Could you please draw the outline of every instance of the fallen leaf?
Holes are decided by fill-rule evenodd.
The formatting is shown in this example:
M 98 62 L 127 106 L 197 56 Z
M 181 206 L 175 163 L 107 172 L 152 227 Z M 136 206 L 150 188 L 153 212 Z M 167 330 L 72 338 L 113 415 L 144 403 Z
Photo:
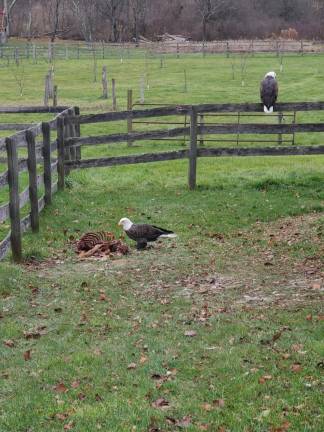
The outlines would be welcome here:
M 223 408 L 225 406 L 225 402 L 224 399 L 215 399 L 217 400 L 213 400 L 213 406 L 216 407 Z
M 71 385 L 72 388 L 78 388 L 80 385 L 80 381 L 78 380 L 74 381 L 73 381 Z
M 24 360 L 27 361 L 31 360 L 31 350 L 28 350 L 24 352 L 23 357 L 24 355 Z
M 127 369 L 131 370 L 132 369 L 136 369 L 137 365 L 136 363 L 130 363 L 127 367 Z
M 152 407 L 159 409 L 167 409 L 170 405 L 168 401 L 164 398 L 160 398 L 158 399 L 152 403 Z
M 303 349 L 304 346 L 301 344 L 293 344 L 291 347 L 292 351 L 297 352 Z
M 99 300 L 102 301 L 106 301 L 107 299 L 106 295 L 103 293 L 101 293 L 99 297 Z
M 63 382 L 61 382 L 54 386 L 53 390 L 59 393 L 65 393 L 69 390 L 68 389 Z
M 143 364 L 147 362 L 148 361 L 148 357 L 144 355 L 142 355 L 139 362 L 141 363 L 139 364 Z
M 181 419 L 176 421 L 175 425 L 180 428 L 186 428 L 190 426 L 191 426 L 191 422 L 192 420 L 191 416 L 185 416 Z
M 185 332 L 185 336 L 190 337 L 195 337 L 197 334 L 197 332 L 193 330 L 189 330 Z
M 283 359 L 288 359 L 292 356 L 288 353 L 284 353 L 282 356 Z
M 294 372 L 299 372 L 303 369 L 302 368 L 301 364 L 297 363 L 291 365 L 291 370 Z
M 285 432 L 289 429 L 290 425 L 291 424 L 287 421 L 286 421 L 279 427 L 272 427 L 270 430 L 270 432 Z
M 211 411 L 212 409 L 212 405 L 208 403 L 203 403 L 202 406 L 203 410 L 207 411 Z
M 4 340 L 4 345 L 6 345 L 8 347 L 13 348 L 15 345 L 14 341 L 9 339 L 10 340 Z
M 64 430 L 69 430 L 73 429 L 75 424 L 73 423 L 75 422 L 70 422 L 65 425 L 64 426 Z
M 199 430 L 204 431 L 208 431 L 209 427 L 209 425 L 207 424 L 199 424 L 198 427 Z
M 77 394 L 77 398 L 82 401 L 86 399 L 86 395 L 83 393 L 81 392 Z
M 312 321 L 313 317 L 312 318 L 312 314 L 309 314 L 306 316 L 306 320 L 311 321 Z
M 55 413 L 55 418 L 61 421 L 64 421 L 70 416 L 66 413 L 57 413 L 56 415 Z
M 260 383 L 258 384 L 263 384 L 267 381 L 271 380 L 272 378 L 272 376 L 270 375 L 265 375 L 261 377 L 260 377 L 258 381 Z
M 41 337 L 42 336 L 47 334 L 46 327 L 47 326 L 40 326 L 35 329 L 23 332 L 24 336 L 27 340 L 30 339 L 37 339 Z

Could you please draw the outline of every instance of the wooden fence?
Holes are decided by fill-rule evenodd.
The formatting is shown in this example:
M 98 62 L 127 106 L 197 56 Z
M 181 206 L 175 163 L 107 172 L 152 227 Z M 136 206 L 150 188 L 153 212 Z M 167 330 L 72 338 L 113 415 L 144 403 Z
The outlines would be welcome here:
M 324 154 L 324 145 L 282 145 L 263 147 L 198 147 L 199 137 L 206 135 L 251 134 L 290 134 L 324 132 L 324 123 L 293 123 L 289 124 L 233 123 L 211 124 L 199 122 L 200 115 L 208 113 L 260 113 L 264 110 L 261 103 L 245 103 L 241 104 L 218 104 L 166 106 L 143 110 L 133 110 L 84 115 L 80 115 L 78 107 L 64 110 L 54 120 L 38 124 L 5 139 L 8 163 L 8 170 L 0 176 L 0 188 L 8 184 L 10 192 L 10 202 L 0 207 L 0 222 L 10 217 L 11 231 L 0 244 L 0 259 L 7 253 L 11 244 L 14 261 L 20 262 L 22 256 L 21 239 L 22 232 L 30 226 L 34 232 L 38 230 L 39 213 L 43 207 L 51 202 L 52 193 L 58 189 L 63 190 L 65 185 L 65 175 L 73 169 L 101 167 L 183 159 L 188 158 L 188 184 L 191 191 L 196 187 L 197 161 L 199 157 L 313 155 Z M 131 147 L 135 141 L 175 138 L 189 136 L 189 146 L 185 149 L 156 153 L 149 153 L 112 157 L 83 159 L 81 153 L 82 146 L 95 146 L 103 144 L 126 142 Z M 135 119 L 156 118 L 165 116 L 190 116 L 189 126 L 177 127 L 166 130 L 154 130 L 133 132 L 131 122 Z M 122 133 L 94 136 L 81 136 L 82 125 L 95 123 L 121 121 L 126 121 L 127 133 Z M 324 111 L 324 102 L 277 103 L 275 112 Z M 19 194 L 19 173 L 27 170 L 29 174 L 29 187 Z M 21 220 L 20 209 L 29 201 L 31 210 L 29 215 Z M 28 159 L 18 159 L 17 152 L 18 147 L 26 147 L 28 151 Z M 38 188 L 44 184 L 45 194 L 38 200 Z M 43 174 L 37 175 L 36 167 L 40 162 L 43 166 Z M 57 139 L 51 142 L 51 130 L 57 130 Z M 35 138 L 42 134 L 42 144 L 37 147 Z M 59 180 L 53 183 L 52 176 L 55 171 Z M 52 161 L 51 154 L 57 150 L 57 159 Z
M 312 53 L 324 53 L 324 41 L 295 40 L 275 39 L 269 39 L 267 40 L 234 40 L 208 41 L 191 41 L 179 42 L 175 41 L 155 42 L 145 42 L 133 43 L 129 42 L 121 43 L 107 43 L 103 42 L 89 43 L 50 43 L 46 44 L 28 43 L 16 46 L 8 45 L 0 45 L 0 58 L 9 64 L 12 62 L 18 64 L 20 60 L 26 59 L 36 63 L 40 61 L 68 60 L 73 59 L 75 60 L 86 59 L 130 58 L 138 52 L 144 53 L 145 57 L 150 56 L 156 56 L 169 54 L 180 58 L 181 55 L 191 53 L 200 53 L 204 56 L 208 54 L 225 54 L 229 56 L 232 54 L 242 54 L 273 53 L 277 56 L 288 53 L 302 55 Z
M 0 175 L 0 190 L 9 185 L 9 202 L 0 206 L 0 223 L 10 218 L 11 230 L 0 244 L 0 260 L 7 254 L 11 246 L 13 257 L 16 262 L 22 261 L 22 233 L 31 227 L 34 232 L 38 232 L 39 224 L 39 214 L 45 206 L 51 203 L 52 195 L 58 187 L 52 176 L 58 168 L 57 158 L 53 159 L 52 155 L 57 149 L 57 140 L 51 141 L 51 131 L 56 129 L 59 137 L 61 132 L 58 128 L 63 117 L 71 114 L 75 118 L 79 111 L 75 108 L 58 107 L 54 108 L 36 107 L 0 108 L 1 113 L 33 113 L 60 112 L 52 121 L 35 124 L 7 138 L 0 140 L 0 151 L 6 151 L 7 170 Z M 19 185 L 19 174 L 28 170 L 28 186 L 21 193 Z M 21 129 L 23 125 L 17 124 L 2 124 L 4 130 Z M 18 148 L 27 148 L 27 158 L 18 158 Z M 22 218 L 20 212 L 28 203 L 31 207 L 28 215 Z M 78 129 L 65 129 L 66 137 L 72 136 Z M 44 193 L 39 199 L 39 189 L 44 185 Z M 40 145 L 35 141 L 38 136 L 43 137 Z M 38 170 L 42 166 L 44 171 L 39 175 Z
M 249 104 L 212 104 L 193 106 L 184 105 L 155 108 L 144 110 L 136 110 L 111 113 L 113 112 L 88 115 L 82 115 L 76 118 L 70 116 L 64 119 L 67 128 L 70 124 L 79 125 L 93 123 L 126 120 L 128 133 L 123 133 L 95 136 L 82 136 L 66 139 L 62 145 L 61 158 L 65 153 L 65 160 L 61 160 L 60 164 L 70 169 L 98 167 L 172 160 L 189 158 L 189 171 L 188 182 L 190 189 L 194 189 L 196 184 L 197 157 L 243 156 L 275 156 L 324 154 L 324 145 L 300 146 L 293 145 L 287 146 L 256 147 L 242 148 L 197 148 L 198 135 L 213 134 L 219 135 L 236 134 L 290 134 L 314 132 L 324 132 L 324 123 L 260 124 L 240 124 L 234 123 L 211 125 L 198 123 L 198 116 L 204 113 L 255 112 L 262 112 L 263 108 L 262 104 Z M 129 146 L 136 141 L 178 137 L 183 137 L 184 135 L 190 137 L 190 144 L 188 149 L 158 153 L 152 153 L 104 158 L 84 159 L 70 155 L 71 150 L 83 146 L 95 146 L 103 144 L 127 142 Z M 129 120 L 144 118 L 171 116 L 176 115 L 190 115 L 190 126 L 176 128 L 165 130 L 155 130 L 142 132 L 133 132 Z M 316 102 L 312 103 L 301 102 L 297 103 L 282 103 L 276 105 L 276 111 L 283 112 L 313 111 L 324 110 L 324 102 Z M 64 186 L 64 169 L 60 173 L 60 184 Z

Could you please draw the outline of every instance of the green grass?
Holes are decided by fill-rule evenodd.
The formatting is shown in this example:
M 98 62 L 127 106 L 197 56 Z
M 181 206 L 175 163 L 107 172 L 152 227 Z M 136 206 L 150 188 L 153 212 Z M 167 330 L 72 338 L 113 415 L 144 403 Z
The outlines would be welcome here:
M 321 431 L 324 425 L 322 404 L 323 314 L 320 298 L 323 274 L 324 184 L 323 156 L 312 157 L 204 158 L 198 160 L 198 188 L 193 193 L 187 190 L 187 160 L 77 171 L 73 171 L 67 179 L 68 188 L 54 196 L 53 204 L 42 212 L 39 235 L 28 233 L 23 237 L 24 265 L 14 265 L 9 258 L 0 264 L 0 432 L 45 431 L 168 431 L 181 430 L 181 419 L 189 431 Z M 275 69 L 277 58 L 269 56 L 257 56 L 248 60 L 248 76 L 245 87 L 241 87 L 239 76 L 231 80 L 231 61 L 221 56 L 202 58 L 192 55 L 179 60 L 166 58 L 166 67 L 160 70 L 159 59 L 149 59 L 150 83 L 148 102 L 191 103 L 256 101 L 258 97 L 258 82 L 266 70 Z M 79 261 L 73 251 L 72 241 L 88 230 L 109 230 L 119 236 L 118 220 L 124 215 L 138 221 L 154 223 L 176 230 L 178 239 L 155 245 L 153 249 L 138 253 L 129 239 L 131 255 L 118 259 Z M 100 85 L 91 83 L 91 62 L 62 62 L 56 64 L 56 77 L 66 104 L 80 105 L 83 111 L 105 109 L 110 106 L 99 99 Z M 284 73 L 281 77 L 281 100 L 320 100 L 322 56 L 286 57 Z M 27 65 L 26 95 L 18 102 L 13 79 L 0 67 L 0 78 L 7 83 L 1 90 L 1 104 L 40 103 L 42 93 L 42 78 L 49 65 Z M 146 64 L 142 58 L 133 58 L 130 63 L 110 60 L 111 75 L 118 77 L 121 107 L 125 106 L 126 88 L 137 86 Z M 89 157 L 158 151 L 183 147 L 183 141 L 170 143 L 145 142 L 128 149 L 125 144 L 84 149 L 84 156 Z M 82 134 L 124 130 L 126 126 L 121 123 L 111 126 L 95 125 L 82 128 Z M 180 77 L 185 66 L 190 80 L 189 92 L 185 94 L 175 77 Z M 167 409 L 154 408 L 151 403 L 163 397 L 170 403 Z M 320 134 L 306 137 L 306 143 L 320 142 Z M 27 116 L 13 116 L 12 121 L 26 121 Z M 8 230 L 7 223 L 0 227 L 2 238 Z M 54 389 L 60 383 L 64 383 L 62 393 Z M 195 337 L 184 336 L 190 330 L 197 332 Z M 31 358 L 24 361 L 24 353 L 29 350 Z M 321 112 L 309 117 L 320 120 Z M 22 176 L 21 187 L 26 185 L 27 178 Z M 0 196 L 4 203 L 7 195 L 5 190 Z M 127 367 L 132 363 L 136 364 L 135 370 Z

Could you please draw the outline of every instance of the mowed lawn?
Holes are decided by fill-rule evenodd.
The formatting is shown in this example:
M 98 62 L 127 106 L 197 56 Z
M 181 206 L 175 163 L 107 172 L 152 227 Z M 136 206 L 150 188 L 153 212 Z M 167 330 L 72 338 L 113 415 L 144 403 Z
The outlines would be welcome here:
M 322 292 L 323 288 L 324 178 L 324 156 L 308 157 L 239 158 L 199 159 L 197 172 L 198 188 L 190 193 L 187 188 L 187 160 L 180 161 L 75 171 L 68 177 L 66 191 L 55 194 L 52 205 L 41 214 L 40 234 L 24 234 L 23 247 L 25 260 L 22 266 L 13 265 L 8 257 L 0 266 L 0 431 L 145 431 L 321 431 L 324 425 L 321 381 L 324 357 Z M 196 103 L 257 101 L 259 80 L 269 70 L 278 69 L 278 59 L 271 55 L 248 58 L 245 85 L 241 86 L 240 57 L 227 59 L 223 56 L 187 56 L 179 59 L 166 57 L 162 69 L 159 58 L 135 56 L 131 58 L 100 60 L 97 65 L 107 64 L 109 73 L 117 80 L 119 108 L 126 108 L 126 89 L 133 88 L 138 97 L 141 74 L 147 73 L 147 103 Z M 147 251 L 137 252 L 129 239 L 131 253 L 123 258 L 78 260 L 72 243 L 86 231 L 112 231 L 117 236 L 122 234 L 116 223 L 124 216 L 173 229 L 178 235 L 177 239 L 165 240 Z M 83 112 L 109 109 L 111 102 L 100 99 L 100 81 L 92 83 L 92 61 L 62 61 L 55 64 L 55 78 L 60 90 L 60 103 L 80 106 Z M 280 75 L 280 101 L 315 101 L 324 99 L 323 56 L 291 56 L 284 58 L 284 71 Z M 26 78 L 24 96 L 19 98 L 14 78 L 3 65 L 1 69 L 0 105 L 39 104 L 42 100 L 43 77 L 50 65 L 41 62 L 36 65 L 24 63 Z M 137 143 L 131 150 L 124 144 L 83 150 L 88 157 L 183 148 L 183 141 Z M 83 127 L 82 134 L 125 130 L 125 124 L 102 125 Z M 297 137 L 297 144 L 321 143 L 321 134 Z M 303 120 L 322 119 L 323 113 L 302 115 Z M 12 121 L 29 122 L 30 116 L 11 116 Z M 183 91 L 184 68 L 188 79 L 188 92 Z M 2 235 L 7 231 L 7 221 L 1 228 Z M 236 75 L 232 80 L 232 61 Z M 7 191 L 0 195 L 5 203 Z

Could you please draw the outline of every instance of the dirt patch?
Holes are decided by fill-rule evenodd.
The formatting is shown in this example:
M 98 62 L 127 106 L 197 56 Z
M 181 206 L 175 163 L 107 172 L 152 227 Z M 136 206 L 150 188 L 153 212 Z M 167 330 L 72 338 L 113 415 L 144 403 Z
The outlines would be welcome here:
M 187 297 L 200 297 L 205 301 L 212 301 L 227 307 L 244 306 L 289 308 L 309 305 L 317 302 L 323 298 L 324 292 L 324 224 L 323 213 L 282 219 L 271 223 L 257 223 L 248 231 L 241 231 L 234 233 L 229 241 L 225 242 L 223 253 L 226 258 L 226 275 L 214 274 L 206 276 L 192 276 L 176 283 L 181 286 L 180 295 Z
M 83 261 L 76 258 L 61 259 L 61 258 L 25 263 L 26 270 L 36 272 L 38 276 L 50 279 L 64 278 L 67 274 L 92 275 L 96 273 L 111 277 L 117 276 L 121 283 L 126 282 L 139 298 L 151 298 L 163 302 L 176 297 L 190 298 L 199 303 L 207 302 L 217 309 L 224 309 L 251 307 L 275 308 L 293 308 L 314 304 L 324 297 L 324 244 L 323 239 L 324 213 L 283 219 L 270 223 L 256 223 L 250 230 L 234 232 L 219 244 L 219 248 L 210 259 L 211 265 L 202 265 L 197 262 L 193 264 L 190 258 L 184 260 L 182 268 L 169 269 L 179 258 L 176 248 L 167 249 L 168 253 L 155 247 L 148 254 L 133 252 L 130 256 L 117 258 L 105 257 L 92 257 Z M 221 262 L 223 271 L 218 271 L 219 267 Z

